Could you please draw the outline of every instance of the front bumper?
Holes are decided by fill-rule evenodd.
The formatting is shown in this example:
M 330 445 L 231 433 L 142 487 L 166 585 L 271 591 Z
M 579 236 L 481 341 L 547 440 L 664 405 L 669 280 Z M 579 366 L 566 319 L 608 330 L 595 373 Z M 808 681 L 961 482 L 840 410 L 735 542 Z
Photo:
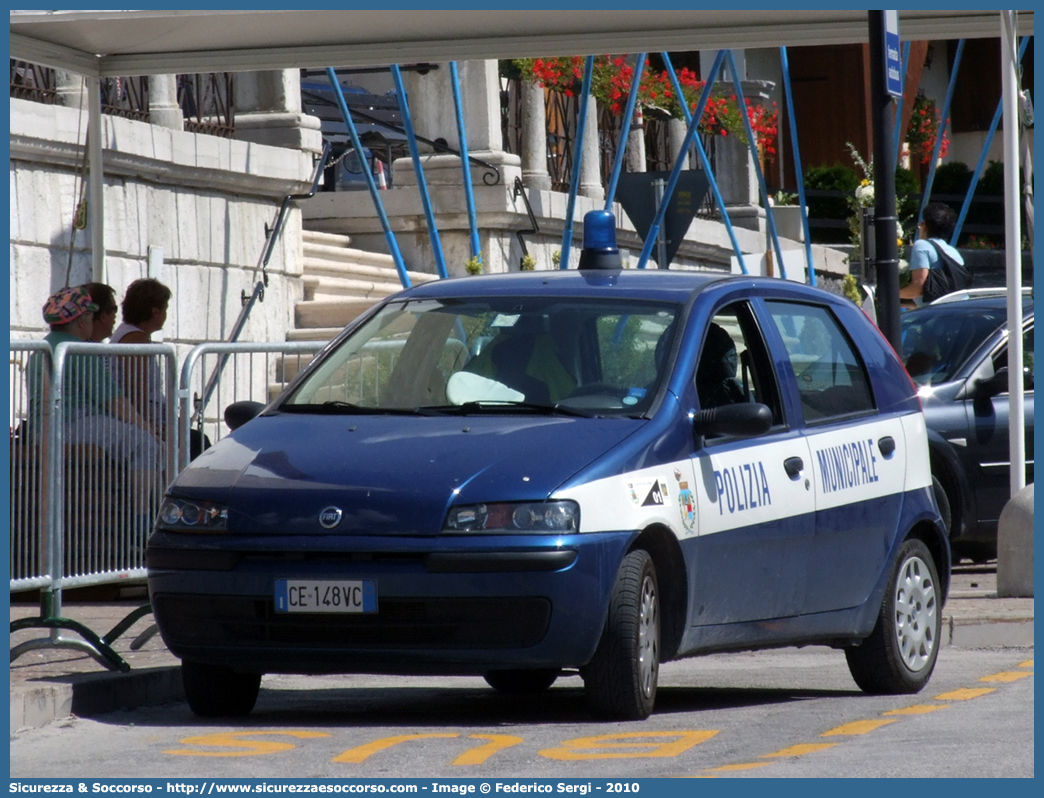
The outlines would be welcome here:
M 626 532 L 555 536 L 440 536 L 436 538 L 222 536 L 157 532 L 150 540 L 147 552 L 148 578 L 153 611 L 166 645 L 177 657 L 257 672 L 475 674 L 494 668 L 573 668 L 587 664 L 597 647 L 618 565 L 636 533 Z M 372 614 L 276 613 L 274 599 L 276 579 L 376 580 L 379 612 Z

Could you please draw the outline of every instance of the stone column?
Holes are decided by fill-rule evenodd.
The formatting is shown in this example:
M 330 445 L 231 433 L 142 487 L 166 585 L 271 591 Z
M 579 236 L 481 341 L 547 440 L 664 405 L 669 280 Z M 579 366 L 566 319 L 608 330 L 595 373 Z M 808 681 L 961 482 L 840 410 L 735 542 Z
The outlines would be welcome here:
M 150 122 L 155 125 L 176 130 L 184 130 L 184 118 L 177 97 L 177 82 L 176 75 L 154 75 L 148 77 L 149 106 Z
M 605 198 L 605 192 L 601 178 L 597 101 L 591 96 L 588 101 L 581 160 L 579 194 L 588 197 L 596 202 L 602 202 Z
M 551 181 L 547 168 L 547 138 L 544 88 L 533 82 L 522 81 L 521 96 L 523 111 L 522 182 L 530 190 L 551 190 Z
M 765 211 L 760 205 L 760 192 L 752 154 L 749 147 L 735 136 L 721 137 L 717 135 L 715 139 L 714 172 L 723 200 L 727 206 L 730 218 L 735 226 L 764 232 L 766 228 Z M 767 81 L 753 81 L 743 80 L 742 85 L 745 98 L 757 102 L 764 102 L 774 84 Z M 731 79 L 726 85 L 730 89 L 734 88 Z M 743 62 L 739 60 L 738 68 L 743 69 Z
M 79 108 L 86 111 L 87 105 L 87 98 L 85 81 L 81 75 L 60 70 L 56 70 L 56 92 L 60 103 L 66 107 Z
M 501 174 L 500 185 L 512 188 L 515 175 L 521 176 L 521 158 L 503 151 L 500 111 L 500 87 L 497 60 L 480 60 L 457 62 L 463 117 L 470 155 L 497 166 Z M 454 151 L 460 148 L 449 63 L 439 63 L 438 68 L 423 74 L 411 71 L 403 74 L 413 125 L 416 135 L 432 140 L 443 138 Z M 463 181 L 459 157 L 455 155 L 423 155 L 429 148 L 422 144 L 421 149 L 426 181 L 430 186 L 442 184 L 460 185 Z M 409 157 L 393 162 L 394 185 L 399 187 L 417 184 Z M 488 171 L 477 165 L 471 164 L 472 182 L 477 187 L 483 185 L 483 177 Z
M 641 107 L 636 105 L 634 116 L 626 144 L 625 165 L 627 172 L 647 172 L 644 122 Z
M 689 152 L 681 153 L 682 145 L 687 132 L 687 126 L 684 120 L 672 118 L 668 122 L 668 139 L 670 158 L 669 168 L 673 168 L 680 155 L 684 160 L 683 169 L 690 169 L 689 158 Z
M 302 113 L 299 69 L 269 71 L 237 73 L 235 81 L 235 138 L 242 140 L 318 153 L 323 149 L 319 118 Z

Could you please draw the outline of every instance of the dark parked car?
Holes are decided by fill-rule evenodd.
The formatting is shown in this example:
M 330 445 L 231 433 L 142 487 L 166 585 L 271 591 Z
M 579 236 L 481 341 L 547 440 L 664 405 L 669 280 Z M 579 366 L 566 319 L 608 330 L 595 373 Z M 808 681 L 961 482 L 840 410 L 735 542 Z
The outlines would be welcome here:
M 1008 334 L 1005 296 L 937 303 L 902 315 L 902 353 L 908 370 L 918 387 L 928 426 L 932 472 L 943 488 L 949 503 L 951 547 L 956 556 L 981 561 L 995 557 L 999 514 L 1010 496 L 1009 411 L 1007 346 Z M 1027 483 L 1033 482 L 1033 402 L 1034 364 L 1032 296 L 1023 298 L 1023 355 Z

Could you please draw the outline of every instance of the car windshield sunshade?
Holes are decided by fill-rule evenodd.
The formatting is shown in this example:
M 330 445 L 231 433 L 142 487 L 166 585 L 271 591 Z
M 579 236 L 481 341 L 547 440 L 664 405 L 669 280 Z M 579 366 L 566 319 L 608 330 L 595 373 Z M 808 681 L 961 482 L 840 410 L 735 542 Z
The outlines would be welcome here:
M 512 296 L 476 299 L 422 300 L 391 303 L 348 337 L 306 376 L 280 407 L 285 412 L 349 412 L 486 413 L 490 412 L 636 416 L 649 409 L 663 376 L 679 307 L 671 303 Z

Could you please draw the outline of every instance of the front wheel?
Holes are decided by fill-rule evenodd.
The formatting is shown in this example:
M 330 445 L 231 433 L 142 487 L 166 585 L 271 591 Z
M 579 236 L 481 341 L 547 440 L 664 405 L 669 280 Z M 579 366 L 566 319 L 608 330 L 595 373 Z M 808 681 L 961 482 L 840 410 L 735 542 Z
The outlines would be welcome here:
M 610 600 L 607 620 L 600 642 L 591 661 L 582 671 L 588 703 L 596 714 L 612 720 L 638 720 L 648 718 L 654 706 L 658 676 L 660 635 L 659 596 L 655 567 L 649 553 L 637 549 L 625 557 L 618 571 Z
M 937 570 L 933 557 L 923 542 L 917 539 L 908 539 L 901 546 L 873 632 L 860 646 L 846 650 L 848 666 L 855 681 L 864 692 L 875 694 L 905 694 L 919 692 L 928 682 L 934 669 L 940 643 L 942 606 Z
M 241 673 L 225 666 L 210 665 L 191 661 L 183 661 L 181 668 L 185 697 L 193 713 L 202 717 L 241 717 L 249 714 L 253 708 L 259 693 L 261 674 L 251 673 Z

